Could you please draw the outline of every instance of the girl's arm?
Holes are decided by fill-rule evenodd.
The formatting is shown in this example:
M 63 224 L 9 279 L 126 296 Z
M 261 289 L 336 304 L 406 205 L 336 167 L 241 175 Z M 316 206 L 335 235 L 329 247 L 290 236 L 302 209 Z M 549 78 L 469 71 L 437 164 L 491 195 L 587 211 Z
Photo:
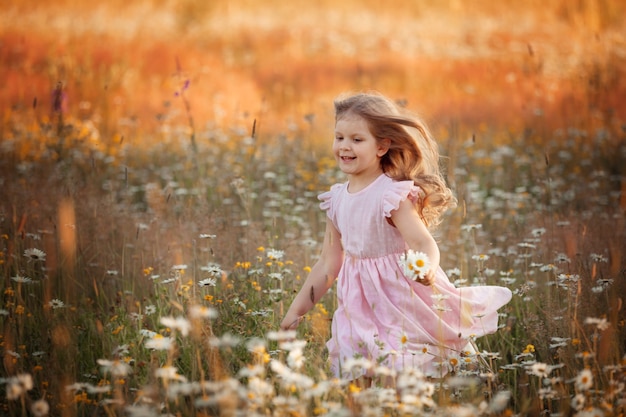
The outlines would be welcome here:
M 420 217 L 413 203 L 408 199 L 401 201 L 399 208 L 391 212 L 391 219 L 410 249 L 423 252 L 428 256 L 432 266 L 430 270 L 420 282 L 425 285 L 430 285 L 434 283 L 435 278 L 435 274 L 440 262 L 440 253 L 437 243 Z
M 321 255 L 319 259 L 314 265 L 299 292 L 296 296 L 281 323 L 280 327 L 284 330 L 295 329 L 300 322 L 302 317 L 311 309 L 328 290 L 333 284 L 340 270 L 343 260 L 343 250 L 340 239 L 340 234 L 331 222 L 327 220 L 325 235 Z

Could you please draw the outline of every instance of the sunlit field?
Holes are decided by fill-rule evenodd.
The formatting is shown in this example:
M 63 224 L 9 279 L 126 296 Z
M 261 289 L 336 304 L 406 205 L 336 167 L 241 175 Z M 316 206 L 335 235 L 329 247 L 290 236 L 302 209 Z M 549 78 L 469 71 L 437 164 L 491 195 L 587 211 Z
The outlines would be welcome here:
M 530 1 L 525 4 L 399 1 L 391 8 L 372 1 L 319 2 L 150 0 L 131 2 L 112 0 L 92 4 L 69 0 L 49 2 L 9 1 L 0 16 L 0 103 L 2 114 L 0 129 L 0 343 L 2 355 L 0 416 L 39 416 L 625 416 L 626 412 L 626 32 L 622 21 L 626 8 L 620 1 Z M 346 364 L 345 374 L 367 367 L 376 377 L 369 387 L 330 374 L 325 347 L 336 302 L 331 289 L 295 333 L 277 331 L 279 322 L 319 254 L 325 221 L 316 196 L 344 179 L 330 152 L 333 130 L 332 100 L 342 92 L 377 89 L 424 116 L 439 142 L 447 179 L 459 202 L 434 232 L 442 252 L 442 266 L 456 286 L 501 285 L 513 290 L 513 300 L 501 310 L 499 332 L 473 341 L 476 350 L 437 358 L 445 378 L 426 377 L 415 369 L 395 374 L 377 366 L 379 358 L 358 358 Z M 433 355 L 426 349 L 413 355 Z

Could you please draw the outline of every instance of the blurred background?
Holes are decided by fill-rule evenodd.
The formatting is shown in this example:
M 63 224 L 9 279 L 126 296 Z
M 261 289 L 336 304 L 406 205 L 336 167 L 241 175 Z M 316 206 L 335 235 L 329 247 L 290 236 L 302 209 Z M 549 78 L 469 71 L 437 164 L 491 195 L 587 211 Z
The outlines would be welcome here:
M 198 130 L 226 127 L 250 130 L 255 119 L 258 136 L 269 136 L 287 129 L 307 129 L 313 142 L 329 136 L 332 120 L 332 100 L 344 91 L 376 90 L 405 102 L 409 108 L 423 115 L 432 126 L 448 129 L 460 126 L 473 130 L 487 127 L 515 131 L 596 125 L 620 130 L 626 114 L 624 99 L 626 88 L 626 31 L 623 21 L 626 5 L 618 0 L 441 1 L 399 0 L 384 2 L 369 0 L 353 1 L 151 0 L 90 2 L 79 0 L 6 0 L 0 18 L 0 103 L 5 121 L 24 113 L 49 118 L 52 92 L 59 81 L 63 87 L 63 111 L 88 122 L 99 140 L 159 140 L 150 134 L 186 124 L 190 114 Z

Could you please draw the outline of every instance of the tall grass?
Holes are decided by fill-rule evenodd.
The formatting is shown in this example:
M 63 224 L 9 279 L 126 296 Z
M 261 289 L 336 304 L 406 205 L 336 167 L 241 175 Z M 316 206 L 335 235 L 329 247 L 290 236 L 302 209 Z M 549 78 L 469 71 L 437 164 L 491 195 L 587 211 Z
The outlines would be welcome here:
M 2 204 L 2 338 L 6 393 L 2 405 L 5 412 L 19 415 L 46 400 L 53 415 L 157 415 L 163 411 L 184 415 L 284 414 L 297 413 L 320 415 L 339 413 L 444 414 L 459 412 L 482 415 L 593 412 L 616 416 L 624 412 L 625 331 L 623 261 L 625 245 L 624 140 L 607 130 L 563 129 L 540 141 L 520 135 L 510 140 L 495 132 L 441 137 L 450 179 L 461 204 L 437 232 L 447 273 L 461 286 L 486 283 L 509 286 L 516 296 L 501 312 L 501 328 L 497 334 L 477 340 L 478 354 L 445 359 L 453 376 L 434 382 L 413 374 L 397 375 L 399 396 L 377 388 L 364 388 L 330 377 L 323 353 L 334 303 L 332 293 L 308 316 L 297 337 L 307 345 L 281 340 L 285 335 L 272 333 L 318 251 L 323 214 L 317 208 L 316 194 L 341 180 L 327 151 L 301 139 L 307 132 L 292 132 L 262 143 L 249 132 L 201 131 L 197 154 L 192 153 L 185 129 L 149 149 L 122 144 L 106 153 L 84 137 L 85 123 L 67 116 L 63 126 L 22 127 L 3 143 L 2 184 L 5 191 Z
M 9 415 L 109 416 L 178 415 L 621 415 L 625 414 L 626 316 L 624 312 L 626 237 L 626 148 L 623 127 L 621 35 L 613 16 L 624 7 L 616 2 L 556 2 L 519 11 L 520 32 L 492 29 L 487 18 L 454 2 L 436 6 L 402 1 L 398 11 L 378 10 L 368 1 L 364 9 L 330 5 L 293 17 L 300 26 L 285 26 L 279 18 L 304 2 L 269 10 L 244 1 L 241 9 L 220 2 L 199 10 L 188 0 L 175 6 L 156 1 L 136 3 L 126 11 L 151 15 L 163 30 L 148 38 L 140 22 L 110 21 L 115 30 L 98 32 L 98 20 L 51 20 L 65 36 L 46 35 L 48 6 L 10 2 L 2 32 L 3 113 L 0 148 L 0 343 L 3 354 L 0 412 Z M 478 351 L 440 359 L 450 375 L 436 380 L 411 371 L 393 376 L 395 390 L 379 383 L 389 376 L 379 368 L 372 388 L 330 376 L 325 350 L 335 303 L 332 290 L 308 316 L 296 334 L 276 332 L 279 321 L 319 252 L 325 220 L 315 196 L 342 179 L 329 152 L 330 100 L 339 90 L 375 88 L 428 110 L 445 158 L 447 177 L 460 203 L 435 232 L 442 252 L 442 265 L 456 285 L 494 284 L 508 286 L 515 295 L 501 312 L 499 332 L 475 341 Z M 438 25 L 397 33 L 409 17 L 426 24 L 444 16 L 457 23 L 469 14 L 485 25 L 452 25 L 458 32 L 445 31 Z M 378 23 L 378 31 L 370 38 L 341 26 L 321 33 L 316 29 L 323 20 Z M 67 15 L 86 16 L 81 2 L 63 1 Z M 556 39 L 571 40 L 569 60 L 555 52 Z M 524 26 L 526 16 L 548 18 L 545 30 Z M 503 12 L 500 6 L 480 1 L 475 7 L 489 16 Z M 27 38 L 10 17 L 20 14 L 32 30 Z M 364 359 L 350 364 L 355 368 L 376 365 Z M 366 59 L 375 48 L 377 59 Z

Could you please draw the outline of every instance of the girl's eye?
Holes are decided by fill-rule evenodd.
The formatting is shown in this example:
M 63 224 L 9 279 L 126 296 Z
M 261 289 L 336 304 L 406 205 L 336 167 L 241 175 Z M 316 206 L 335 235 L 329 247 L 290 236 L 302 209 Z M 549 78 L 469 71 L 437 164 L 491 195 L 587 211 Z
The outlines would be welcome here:
M 335 140 L 340 141 L 344 138 L 341 137 L 335 137 Z
M 363 140 L 360 138 L 354 138 L 354 141 L 356 142 L 360 142 Z

